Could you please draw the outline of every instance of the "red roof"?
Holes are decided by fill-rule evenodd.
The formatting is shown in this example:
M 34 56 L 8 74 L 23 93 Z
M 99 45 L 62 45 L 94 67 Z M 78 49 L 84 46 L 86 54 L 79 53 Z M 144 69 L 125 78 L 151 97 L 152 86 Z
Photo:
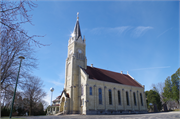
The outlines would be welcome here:
M 87 66 L 87 69 L 83 69 L 89 76 L 90 79 L 98 80 L 100 81 L 104 81 L 116 83 L 127 85 L 139 87 L 143 87 L 132 78 L 128 75 L 119 73 L 106 70 L 93 67 Z
M 66 93 L 66 97 L 69 98 L 69 93 Z
M 59 101 L 59 100 L 61 96 L 61 95 L 57 97 L 55 98 L 57 99 L 53 100 L 53 102 L 58 101 Z
M 55 105 L 51 105 L 54 106 L 59 106 L 59 104 L 53 104 Z
M 53 102 L 59 101 L 64 91 L 65 90 L 63 90 L 60 96 L 56 97 L 55 101 L 54 99 Z M 65 95 L 68 99 L 69 98 L 69 94 L 67 93 L 65 93 Z

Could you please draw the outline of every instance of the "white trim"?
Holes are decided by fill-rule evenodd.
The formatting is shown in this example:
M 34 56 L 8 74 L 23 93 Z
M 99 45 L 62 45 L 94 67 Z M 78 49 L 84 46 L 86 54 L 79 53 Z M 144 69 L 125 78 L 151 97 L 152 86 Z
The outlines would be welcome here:
M 139 88 L 143 89 L 143 87 L 132 86 L 128 85 L 115 83 L 111 82 L 103 81 L 91 79 L 90 78 L 87 80 L 97 81 L 98 82 L 111 83 L 113 84 L 126 86 L 132 87 Z
M 129 76 L 140 85 L 143 87 L 143 85 L 142 85 L 129 74 L 126 74 Z

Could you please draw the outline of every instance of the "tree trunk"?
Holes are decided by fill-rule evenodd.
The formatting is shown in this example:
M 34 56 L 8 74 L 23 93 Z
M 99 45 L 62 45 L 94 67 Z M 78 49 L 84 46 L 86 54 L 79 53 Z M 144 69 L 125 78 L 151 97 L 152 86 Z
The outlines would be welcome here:
M 167 104 L 165 103 L 164 102 L 163 107 L 165 112 L 169 111 L 167 109 Z
M 154 104 L 154 112 L 158 112 L 157 106 L 158 105 Z
M 32 98 L 30 96 L 30 107 L 29 116 L 31 116 L 32 112 Z

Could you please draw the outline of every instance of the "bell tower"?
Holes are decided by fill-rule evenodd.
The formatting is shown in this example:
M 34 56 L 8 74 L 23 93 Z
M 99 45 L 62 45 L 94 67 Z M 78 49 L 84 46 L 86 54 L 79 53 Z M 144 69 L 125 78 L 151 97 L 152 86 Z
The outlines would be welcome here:
M 69 105 L 70 103 L 69 112 L 72 113 L 79 113 L 79 105 L 80 87 L 79 75 L 80 67 L 81 67 L 86 69 L 87 65 L 86 53 L 86 49 L 85 36 L 82 40 L 82 38 L 79 21 L 79 13 L 77 13 L 77 20 L 75 25 L 74 30 L 69 39 L 68 44 L 68 52 L 66 62 L 66 68 L 65 79 L 65 83 L 64 87 L 66 91 L 66 93 L 68 93 L 70 97 L 70 100 Z

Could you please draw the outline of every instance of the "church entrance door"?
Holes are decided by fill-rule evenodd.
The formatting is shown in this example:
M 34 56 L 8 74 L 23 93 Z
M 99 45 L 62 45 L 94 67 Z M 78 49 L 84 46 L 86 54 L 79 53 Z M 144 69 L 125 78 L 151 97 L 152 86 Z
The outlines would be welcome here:
M 65 98 L 63 96 L 60 107 L 60 112 L 64 112 L 64 108 Z
M 81 105 L 81 114 L 83 114 L 83 107 Z

